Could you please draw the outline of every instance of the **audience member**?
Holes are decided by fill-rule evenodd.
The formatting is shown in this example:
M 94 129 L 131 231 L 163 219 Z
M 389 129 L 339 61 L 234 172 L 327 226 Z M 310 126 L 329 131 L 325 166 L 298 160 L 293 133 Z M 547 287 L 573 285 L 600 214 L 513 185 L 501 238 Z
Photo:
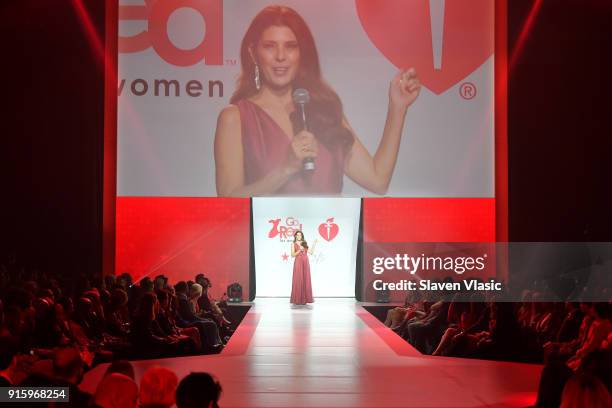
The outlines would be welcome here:
M 612 322 L 608 319 L 607 310 L 609 306 L 604 303 L 590 303 L 587 308 L 587 312 L 592 319 L 592 323 L 587 334 L 585 341 L 568 362 L 568 366 L 575 370 L 579 368 L 582 361 L 588 354 L 600 348 L 603 342 L 612 331 Z
M 542 372 L 540 380 L 535 408 L 558 408 L 560 404 L 563 391 L 565 385 L 573 373 L 571 369 L 561 362 L 557 361 L 553 361 L 545 366 Z
M 98 385 L 92 400 L 92 406 L 96 408 L 138 408 L 138 387 L 134 380 L 127 376 L 119 373 L 113 373 L 104 377 Z
M 188 284 L 182 280 L 175 287 L 177 302 L 177 317 L 176 322 L 179 327 L 197 327 L 201 336 L 202 347 L 213 352 L 219 352 L 223 346 L 216 323 L 210 319 L 201 317 L 197 315 L 197 300 L 198 294 L 202 292 L 197 286 L 193 289 L 188 289 Z M 189 290 L 191 296 L 187 295 Z
M 562 395 L 560 408 L 608 408 L 612 407 L 612 400 L 608 389 L 595 377 L 589 374 L 574 374 L 567 382 L 564 388 Z
M 151 367 L 143 375 L 140 382 L 139 400 L 141 408 L 171 408 L 175 403 L 175 395 L 178 383 L 178 379 L 175 373 L 163 367 Z
M 115 360 L 110 364 L 105 372 L 104 376 L 111 375 L 109 374 L 117 373 L 125 375 L 135 381 L 135 374 L 133 365 L 129 361 L 125 360 Z
M 180 381 L 176 391 L 176 402 L 177 408 L 200 408 L 205 407 L 218 408 L 218 402 L 222 389 L 219 383 L 208 373 L 199 372 L 189 374 Z

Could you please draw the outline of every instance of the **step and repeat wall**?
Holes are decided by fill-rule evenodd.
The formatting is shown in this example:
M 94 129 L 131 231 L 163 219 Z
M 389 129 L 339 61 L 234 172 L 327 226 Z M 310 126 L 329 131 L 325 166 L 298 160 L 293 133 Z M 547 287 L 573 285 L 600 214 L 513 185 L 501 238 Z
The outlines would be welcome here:
M 253 198 L 253 221 L 255 262 L 257 277 L 257 295 L 275 297 L 290 295 L 294 260 L 290 254 L 295 231 L 302 231 L 306 241 L 313 252 L 309 257 L 313 293 L 318 297 L 355 297 L 355 278 L 357 245 L 361 200 L 357 198 Z

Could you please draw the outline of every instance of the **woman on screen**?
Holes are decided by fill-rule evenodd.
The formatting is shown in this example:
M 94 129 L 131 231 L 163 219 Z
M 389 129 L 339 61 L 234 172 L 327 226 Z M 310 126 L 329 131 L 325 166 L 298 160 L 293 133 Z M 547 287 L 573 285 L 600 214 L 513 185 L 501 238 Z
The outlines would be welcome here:
M 312 291 L 310 271 L 310 267 L 308 258 L 308 254 L 313 254 L 317 241 L 315 240 L 312 248 L 309 248 L 307 243 L 304 239 L 303 233 L 300 230 L 294 233 L 294 240 L 291 247 L 291 254 L 294 260 L 292 283 L 292 289 L 290 299 L 290 303 L 297 305 L 303 305 L 314 302 Z
M 385 194 L 389 186 L 396 162 L 407 110 L 420 93 L 420 83 L 414 69 L 402 70 L 390 81 L 387 119 L 376 153 L 372 156 L 361 142 L 344 117 L 342 104 L 337 94 L 322 78 L 318 54 L 311 32 L 303 19 L 293 9 L 282 6 L 270 6 L 259 12 L 248 28 L 241 45 L 241 74 L 229 105 L 219 114 L 215 138 L 216 189 L 219 196 L 243 196 L 325 194 L 336 195 L 342 192 L 343 178 L 345 174 L 366 189 L 376 194 Z M 305 89 L 310 97 L 305 106 L 307 129 L 303 129 L 302 116 L 292 97 L 296 89 Z M 307 160 L 314 160 L 314 170 L 304 165 Z

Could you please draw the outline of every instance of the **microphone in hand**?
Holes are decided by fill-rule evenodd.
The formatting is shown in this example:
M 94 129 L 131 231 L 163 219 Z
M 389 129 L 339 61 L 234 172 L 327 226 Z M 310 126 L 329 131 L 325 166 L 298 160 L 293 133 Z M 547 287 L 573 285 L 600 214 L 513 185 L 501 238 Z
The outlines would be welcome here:
M 310 96 L 307 90 L 302 88 L 294 89 L 293 96 L 293 101 L 296 107 L 297 107 L 299 119 L 302 125 L 302 129 L 307 131 L 308 129 L 307 121 L 306 117 L 305 106 L 310 100 Z M 303 163 L 303 169 L 307 171 L 311 171 L 315 170 L 315 163 L 314 158 L 304 158 Z

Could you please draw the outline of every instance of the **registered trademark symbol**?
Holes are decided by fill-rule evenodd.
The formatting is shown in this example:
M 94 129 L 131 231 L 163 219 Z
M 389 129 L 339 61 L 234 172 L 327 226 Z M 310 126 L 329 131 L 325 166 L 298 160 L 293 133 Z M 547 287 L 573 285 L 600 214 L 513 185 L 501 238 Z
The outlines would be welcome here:
M 460 87 L 459 92 L 462 98 L 466 100 L 470 100 L 476 97 L 477 93 L 477 89 L 475 85 L 473 83 L 469 82 L 464 82 Z

